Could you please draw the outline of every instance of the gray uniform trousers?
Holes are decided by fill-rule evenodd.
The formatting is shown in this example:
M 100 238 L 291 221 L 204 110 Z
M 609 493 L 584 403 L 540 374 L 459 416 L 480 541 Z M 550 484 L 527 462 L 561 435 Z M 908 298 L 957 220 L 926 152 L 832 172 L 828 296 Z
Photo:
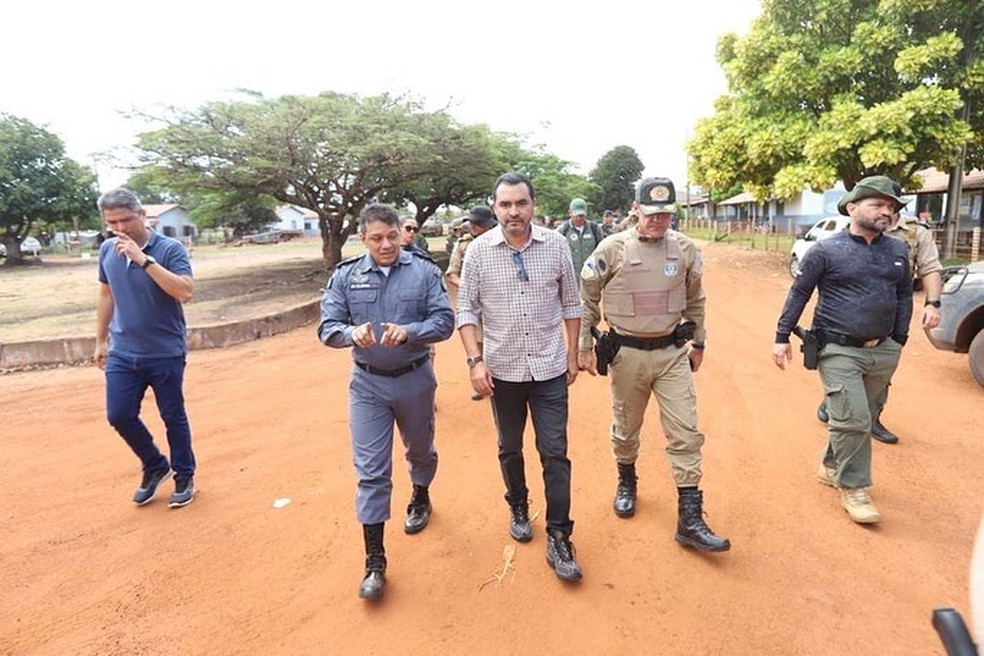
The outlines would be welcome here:
M 818 370 L 824 387 L 829 417 L 829 441 L 823 456 L 823 465 L 836 469 L 835 483 L 840 487 L 854 488 L 871 486 L 871 440 L 870 435 L 872 420 L 880 410 L 884 400 L 884 393 L 899 362 L 902 347 L 892 339 L 887 339 L 878 346 L 867 348 L 827 344 L 819 355 Z
M 411 372 L 395 378 L 371 374 L 354 366 L 350 382 L 349 408 L 354 464 L 359 479 L 356 494 L 356 509 L 358 520 L 363 524 L 374 524 L 389 520 L 392 488 L 393 446 L 394 420 L 399 429 L 409 467 L 411 481 L 415 484 L 428 486 L 436 474 L 438 456 L 434 443 L 434 397 L 437 384 L 432 365 L 429 361 Z

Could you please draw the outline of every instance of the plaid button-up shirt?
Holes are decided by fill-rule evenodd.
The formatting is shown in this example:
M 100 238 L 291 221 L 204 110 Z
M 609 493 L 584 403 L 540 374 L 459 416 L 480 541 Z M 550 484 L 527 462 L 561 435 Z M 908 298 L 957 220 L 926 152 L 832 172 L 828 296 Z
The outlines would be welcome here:
M 463 263 L 456 316 L 457 326 L 482 323 L 484 333 L 483 356 L 493 378 L 511 382 L 544 381 L 564 374 L 568 367 L 567 338 L 564 325 L 565 319 L 579 319 L 581 312 L 578 288 L 569 248 L 563 236 L 533 224 L 531 239 L 519 249 L 512 248 L 506 241 L 501 227 L 488 231 L 471 243 Z

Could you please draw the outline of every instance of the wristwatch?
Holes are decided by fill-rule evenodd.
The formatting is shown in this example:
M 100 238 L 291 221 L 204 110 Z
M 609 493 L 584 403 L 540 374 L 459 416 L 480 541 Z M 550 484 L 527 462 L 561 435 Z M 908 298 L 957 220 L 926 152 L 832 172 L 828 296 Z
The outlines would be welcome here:
M 701 341 L 692 341 L 691 344 L 691 348 L 699 350 L 703 350 L 705 347 L 705 342 Z
M 479 363 L 484 361 L 482 354 L 474 357 L 467 357 L 466 361 L 467 365 L 470 369 L 477 365 Z
M 156 259 L 152 256 L 147 255 L 145 261 L 142 265 L 141 269 L 147 269 L 150 265 L 155 264 L 157 263 Z
M 941 308 L 941 300 L 937 299 L 936 300 L 932 300 L 926 299 L 925 304 L 925 306 L 932 306 L 937 309 Z

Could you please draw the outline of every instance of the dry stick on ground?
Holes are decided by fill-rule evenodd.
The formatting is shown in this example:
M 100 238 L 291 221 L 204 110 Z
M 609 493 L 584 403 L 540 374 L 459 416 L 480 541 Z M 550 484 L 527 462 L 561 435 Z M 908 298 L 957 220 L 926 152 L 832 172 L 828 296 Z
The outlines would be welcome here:
M 483 582 L 479 587 L 479 592 L 487 585 L 494 582 L 497 587 L 501 586 L 502 582 L 511 570 L 515 578 L 515 570 L 513 563 L 516 553 L 516 549 L 515 545 L 507 544 L 503 550 L 503 563 L 501 571 L 494 572 L 491 578 Z
M 479 587 L 479 592 L 487 585 L 491 583 L 495 583 L 496 587 L 500 587 L 503 581 L 511 570 L 514 579 L 516 572 L 513 562 L 514 562 L 516 551 L 515 545 L 505 545 L 503 552 L 503 565 L 501 571 L 494 572 L 491 578 L 483 582 Z M 530 520 L 532 522 L 536 520 L 540 513 L 539 509 L 533 515 Z

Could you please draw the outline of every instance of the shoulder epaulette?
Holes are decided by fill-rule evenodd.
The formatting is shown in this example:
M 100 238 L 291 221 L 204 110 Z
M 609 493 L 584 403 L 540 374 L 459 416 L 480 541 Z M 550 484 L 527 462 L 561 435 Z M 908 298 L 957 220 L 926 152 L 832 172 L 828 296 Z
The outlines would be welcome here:
M 429 261 L 436 264 L 436 262 L 431 254 L 421 249 L 415 249 L 407 249 L 411 254 L 422 259 Z
M 335 268 L 338 269 L 344 266 L 348 266 L 353 264 L 357 262 L 363 258 L 364 254 L 360 254 L 343 260 L 337 263 Z

